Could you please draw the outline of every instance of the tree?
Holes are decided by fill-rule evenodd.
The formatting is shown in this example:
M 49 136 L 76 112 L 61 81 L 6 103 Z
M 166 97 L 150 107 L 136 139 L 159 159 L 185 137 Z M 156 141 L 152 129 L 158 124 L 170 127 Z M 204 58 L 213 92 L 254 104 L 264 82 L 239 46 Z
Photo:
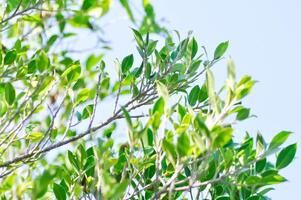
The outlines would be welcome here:
M 185 199 L 267 199 L 268 192 L 273 189 L 272 185 L 287 181 L 278 172 L 289 165 L 295 157 L 297 144 L 281 147 L 290 135 L 291 131 L 281 131 L 268 144 L 260 133 L 254 136 L 247 133 L 242 141 L 235 141 L 233 137 L 236 133 L 234 124 L 252 117 L 250 109 L 243 106 L 243 100 L 250 92 L 256 81 L 247 75 L 237 80 L 233 60 L 228 58 L 228 76 L 225 84 L 220 90 L 216 90 L 211 69 L 216 63 L 223 59 L 228 46 L 228 41 L 219 44 L 211 57 L 190 33 L 183 39 L 176 31 L 177 39 L 164 27 L 159 24 L 151 4 L 146 0 L 142 4 L 144 15 L 142 19 L 137 19 L 130 3 L 126 0 L 119 1 L 133 24 L 133 37 L 136 43 L 139 57 L 131 54 L 116 62 L 116 74 L 105 62 L 105 53 L 110 49 L 110 45 L 104 37 L 105 30 L 99 25 L 109 11 L 111 0 L 86 0 L 82 2 L 69 0 L 6 0 L 2 5 L 0 22 L 1 36 L 0 67 L 0 184 L 1 199 Z M 76 49 L 70 44 L 82 35 L 89 33 L 89 39 L 95 39 L 95 46 L 85 49 Z M 164 35 L 159 41 L 151 39 L 156 35 Z M 127 137 L 126 141 L 119 141 L 118 137 Z M 127 128 L 119 123 L 125 120 Z M 276 155 L 276 161 L 269 158 Z M 85 59 L 78 59 L 78 54 Z M 105 112 L 111 114 L 106 117 Z

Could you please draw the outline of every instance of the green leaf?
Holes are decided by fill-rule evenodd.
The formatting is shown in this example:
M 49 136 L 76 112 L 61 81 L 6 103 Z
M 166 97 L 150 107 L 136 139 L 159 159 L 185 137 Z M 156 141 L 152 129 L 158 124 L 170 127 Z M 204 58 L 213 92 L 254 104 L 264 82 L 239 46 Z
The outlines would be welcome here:
M 40 138 L 41 140 L 44 134 L 41 132 L 34 132 L 30 133 L 30 134 L 26 136 L 26 140 L 27 139 L 33 142 L 37 142 L 40 141 Z
M 132 22 L 136 22 L 135 21 L 133 14 L 129 5 L 128 0 L 120 0 L 120 2 L 125 9 L 129 17 Z
M 178 137 L 177 144 L 177 151 L 181 157 L 186 156 L 188 154 L 190 147 L 190 142 L 189 138 L 185 132 L 184 132 Z
M 11 105 L 14 103 L 16 95 L 16 92 L 12 84 L 10 83 L 6 83 L 5 86 L 5 99 L 8 104 Z
M 70 83 L 76 81 L 77 81 L 80 76 L 81 72 L 81 67 L 79 62 L 78 61 L 73 63 L 63 72 L 64 73 L 60 76 L 63 78 L 66 78 L 68 83 Z
M 195 56 L 198 50 L 198 45 L 196 40 L 195 39 L 194 37 L 192 40 L 191 58 L 192 60 Z
M 17 52 L 14 50 L 10 50 L 12 51 L 8 51 L 5 56 L 4 59 L 4 65 L 8 65 L 12 64 L 15 60 L 17 56 Z
M 3 59 L 1 49 L 0 51 L 0 67 L 2 64 Z
M 248 108 L 243 108 L 239 110 L 236 116 L 236 119 L 240 121 L 247 119 L 249 117 L 250 109 Z
M 37 57 L 36 62 L 37 68 L 38 68 L 40 72 L 42 72 L 48 68 L 50 61 L 49 63 L 49 58 L 48 58 L 46 53 L 43 51 L 42 50 L 39 54 L 38 59 Z
M 122 60 L 121 68 L 122 70 L 122 73 L 126 73 L 132 66 L 134 61 L 133 54 L 131 54 L 127 56 Z
M 159 115 L 160 117 L 164 112 L 164 107 L 165 103 L 163 98 L 161 96 L 155 103 L 153 107 L 152 112 L 154 114 L 157 112 Z
M 91 105 L 87 105 L 83 110 L 82 117 L 81 115 L 82 119 L 86 119 L 91 116 L 93 112 L 94 104 L 89 104 Z
M 89 56 L 86 61 L 86 68 L 87 70 L 91 70 L 92 68 L 93 67 L 97 65 L 103 57 L 103 54 L 98 55 L 100 56 L 96 56 L 93 54 Z
M 224 54 L 226 51 L 228 47 L 228 43 L 230 42 L 226 41 L 221 43 L 220 43 L 215 50 L 214 54 L 214 58 L 215 60 L 221 58 Z
M 214 147 L 218 147 L 216 148 L 222 147 L 228 143 L 231 139 L 232 137 L 233 129 L 230 127 L 224 127 L 226 128 L 220 127 L 215 127 L 212 131 L 213 139 L 213 143 Z
M 156 48 L 157 42 L 159 41 L 152 41 L 150 42 L 149 43 L 147 49 L 147 55 L 149 56 L 153 53 Z
M 57 200 L 66 200 L 67 198 L 66 192 L 63 186 L 62 186 L 58 184 L 54 183 L 53 185 L 53 189 L 55 196 Z
M 191 106 L 195 106 L 196 103 L 199 97 L 200 89 L 200 88 L 197 84 L 196 87 L 195 85 L 189 94 L 188 99 L 188 101 Z
M 132 28 L 133 34 L 134 32 L 134 37 L 140 49 L 143 49 L 144 47 L 144 42 L 142 36 L 140 32 Z
M 287 167 L 293 160 L 295 156 L 297 148 L 297 143 L 290 145 L 285 148 L 281 151 L 277 157 L 276 166 L 277 169 L 281 169 Z
M 121 107 L 121 109 L 126 120 L 128 125 L 129 125 L 129 126 L 131 129 L 133 125 L 132 124 L 131 118 L 127 110 L 123 107 Z
M 215 83 L 213 74 L 211 70 L 209 69 L 207 69 L 206 72 L 206 86 L 210 102 L 211 103 L 213 108 L 214 108 L 215 112 L 219 113 L 219 109 L 217 104 L 217 100 L 215 90 Z
M 268 150 L 271 151 L 277 148 L 284 143 L 292 132 L 288 131 L 283 131 L 279 132 L 276 136 L 274 136 L 269 146 Z
M 68 150 L 68 158 L 70 163 L 74 166 L 76 170 L 80 170 L 80 165 L 78 160 L 72 152 Z
M 165 86 L 167 85 L 165 85 L 159 81 L 156 82 L 156 83 L 158 95 L 164 99 L 165 103 L 167 103 L 169 99 L 169 92 L 167 87 Z
M 6 114 L 7 110 L 7 105 L 5 101 L 0 101 L 0 117 L 4 116 Z
M 266 176 L 262 178 L 261 183 L 267 185 L 269 185 L 281 183 L 286 181 L 287 180 L 283 177 L 277 174 L 272 174 L 267 176 Z
M 199 100 L 198 98 L 199 102 L 201 102 L 205 101 L 208 97 L 207 88 L 206 89 L 206 84 L 202 84 L 204 85 L 202 86 L 199 92 Z
M 175 165 L 176 161 L 176 153 L 175 149 L 176 149 L 174 145 L 172 143 L 165 139 L 163 139 L 162 147 L 165 152 L 166 152 L 168 160 L 174 165 Z
M 77 105 L 84 102 L 89 98 L 91 90 L 90 92 L 90 89 L 86 88 L 82 89 L 77 95 L 76 99 L 76 103 Z
M 261 179 L 260 177 L 256 176 L 250 176 L 248 177 L 247 177 L 245 181 L 247 185 L 256 185 L 260 183 Z
M 266 162 L 266 158 L 264 158 L 256 162 L 256 172 L 260 172 L 265 168 L 267 160 Z

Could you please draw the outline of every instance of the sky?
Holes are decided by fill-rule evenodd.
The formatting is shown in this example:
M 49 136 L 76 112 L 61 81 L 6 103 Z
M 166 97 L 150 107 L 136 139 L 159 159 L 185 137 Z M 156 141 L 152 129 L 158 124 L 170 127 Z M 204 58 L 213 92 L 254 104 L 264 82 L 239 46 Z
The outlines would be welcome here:
M 277 133 L 283 130 L 289 130 L 294 132 L 287 144 L 301 142 L 300 114 L 301 110 L 301 49 L 301 28 L 300 24 L 301 14 L 300 10 L 301 6 L 301 0 L 229 0 L 225 1 L 209 0 L 157 0 L 152 2 L 158 18 L 164 20 L 164 24 L 170 29 L 179 30 L 184 36 L 191 29 L 200 44 L 205 46 L 212 55 L 216 46 L 223 41 L 229 40 L 230 44 L 226 56 L 230 56 L 235 60 L 238 77 L 248 73 L 258 82 L 244 104 L 251 108 L 251 113 L 259 117 L 247 120 L 236 126 L 238 134 L 244 134 L 244 130 L 254 134 L 259 130 L 268 141 Z M 107 17 L 113 23 L 106 27 L 106 34 L 112 42 L 113 50 L 108 54 L 110 58 L 117 58 L 121 59 L 132 52 L 135 47 L 130 29 L 130 24 L 124 19 L 125 13 L 116 3 Z M 270 192 L 270 198 L 277 200 L 287 199 L 294 200 L 300 199 L 297 194 L 301 184 L 301 164 L 300 155 L 301 149 L 299 148 L 294 163 L 280 173 L 289 179 L 286 183 L 277 186 L 275 191 Z M 218 82 L 223 83 L 226 75 L 226 60 L 215 66 L 214 72 Z

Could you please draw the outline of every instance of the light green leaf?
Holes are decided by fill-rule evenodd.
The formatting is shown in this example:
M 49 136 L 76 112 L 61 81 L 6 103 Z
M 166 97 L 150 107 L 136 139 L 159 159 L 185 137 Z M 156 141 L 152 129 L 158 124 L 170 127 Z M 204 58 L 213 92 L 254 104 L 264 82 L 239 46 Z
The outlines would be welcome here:
M 206 86 L 208 95 L 213 108 L 215 111 L 215 112 L 219 113 L 220 112 L 218 107 L 217 102 L 215 88 L 215 83 L 213 74 L 211 70 L 210 69 L 206 69 Z
M 152 113 L 155 114 L 157 112 L 159 115 L 160 117 L 164 112 L 164 107 L 165 103 L 163 98 L 161 96 L 155 103 L 153 107 Z
M 36 62 L 37 68 L 38 68 L 40 72 L 42 72 L 47 69 L 50 63 L 46 53 L 43 51 L 42 50 L 39 54 L 38 59 L 37 57 Z
M 176 162 L 176 153 L 174 144 L 173 144 L 167 140 L 165 139 L 163 139 L 162 147 L 163 149 L 166 153 L 168 159 L 174 166 Z
M 164 99 L 165 103 L 167 103 L 169 99 L 169 93 L 167 88 L 166 85 L 165 85 L 159 81 L 156 82 L 156 83 L 158 95 Z
M 92 68 L 93 67 L 97 65 L 103 57 L 103 54 L 101 54 L 97 56 L 96 56 L 93 54 L 89 56 L 86 61 L 86 68 L 87 70 L 91 70 Z
M 286 181 L 286 180 L 283 176 L 276 174 L 273 174 L 266 176 L 262 178 L 261 183 L 264 184 L 270 185 L 274 184 L 278 184 Z
M 70 83 L 76 81 L 77 81 L 80 76 L 81 72 L 81 67 L 79 62 L 77 61 L 72 64 L 65 70 L 61 76 L 62 78 L 66 78 L 69 84 Z
M 41 138 L 42 140 L 43 134 L 42 132 L 34 132 L 30 133 L 30 134 L 26 136 L 26 140 L 27 139 L 31 141 L 36 142 L 40 140 Z
M 269 146 L 268 150 L 271 151 L 277 148 L 284 143 L 291 134 L 293 132 L 287 131 L 283 131 L 279 132 L 276 136 L 274 136 Z
M 190 142 L 189 138 L 185 132 L 184 132 L 178 137 L 177 144 L 177 151 L 181 157 L 186 156 L 188 153 L 190 149 Z
M 90 92 L 90 89 L 86 88 L 82 89 L 77 95 L 76 99 L 76 103 L 77 105 L 84 102 L 89 98 L 91 90 Z

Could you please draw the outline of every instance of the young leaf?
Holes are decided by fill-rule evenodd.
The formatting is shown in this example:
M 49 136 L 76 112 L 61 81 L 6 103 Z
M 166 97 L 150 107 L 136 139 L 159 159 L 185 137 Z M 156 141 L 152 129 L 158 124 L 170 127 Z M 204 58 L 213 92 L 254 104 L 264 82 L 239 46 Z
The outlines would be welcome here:
M 77 81 L 80 76 L 81 72 L 81 67 L 79 62 L 75 62 L 65 70 L 61 76 L 63 79 L 65 76 L 69 84 L 70 83 L 76 81 Z
M 48 58 L 46 53 L 43 51 L 41 51 L 37 59 L 36 60 L 36 64 L 40 72 L 42 72 L 46 69 L 48 68 L 49 64 L 49 58 Z
M 282 131 L 280 132 L 275 136 L 274 137 L 271 142 L 269 146 L 268 150 L 271 151 L 275 149 L 285 142 L 291 133 L 292 132 L 286 131 Z
M 156 82 L 156 83 L 158 95 L 161 97 L 163 97 L 163 98 L 166 104 L 168 102 L 169 96 L 168 88 L 165 86 L 167 85 L 165 85 L 159 81 Z
M 277 169 L 281 169 L 286 167 L 291 163 L 295 156 L 297 148 L 297 143 L 290 145 L 285 148 L 281 151 L 277 157 L 276 165 Z
M 76 100 L 76 104 L 78 104 L 82 103 L 88 99 L 90 94 L 90 89 L 86 88 L 82 89 L 77 95 Z
M 15 100 L 16 94 L 15 90 L 12 84 L 10 83 L 6 83 L 5 86 L 5 99 L 8 104 L 11 105 L 13 104 Z
M 122 73 L 125 73 L 132 67 L 134 60 L 132 53 L 131 55 L 126 56 L 123 60 L 121 65 Z
M 224 54 L 226 51 L 228 47 L 228 43 L 230 42 L 226 41 L 221 43 L 220 43 L 215 50 L 214 54 L 214 58 L 215 60 L 221 58 Z
M 93 67 L 99 63 L 103 57 L 103 54 L 101 54 L 97 56 L 96 56 L 93 54 L 89 56 L 86 61 L 86 68 L 87 70 L 91 70 L 92 68 Z

